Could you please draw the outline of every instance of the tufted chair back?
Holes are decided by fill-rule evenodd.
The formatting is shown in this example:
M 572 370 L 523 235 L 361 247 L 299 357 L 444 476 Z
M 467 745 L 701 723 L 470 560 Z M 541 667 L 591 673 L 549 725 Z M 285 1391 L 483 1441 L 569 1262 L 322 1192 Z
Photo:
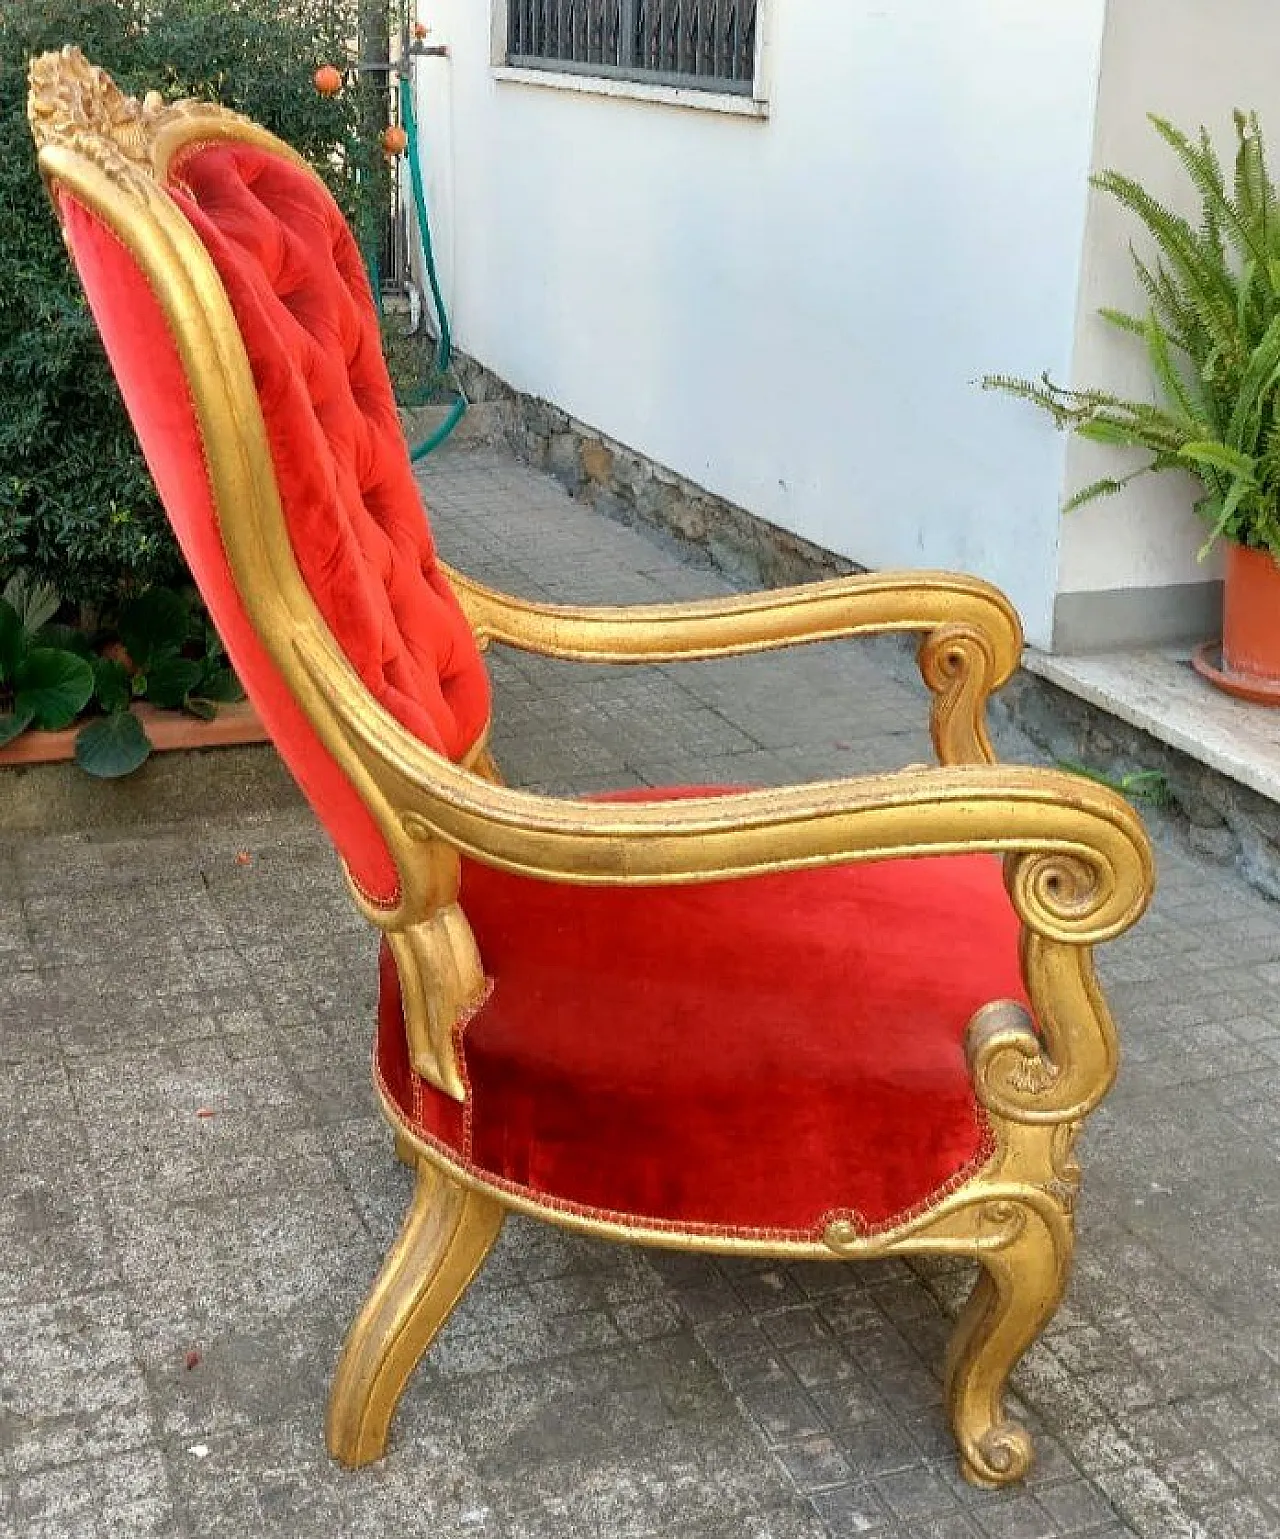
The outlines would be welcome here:
M 376 700 L 424 744 L 457 762 L 483 742 L 490 704 L 486 673 L 471 631 L 438 563 L 409 460 L 382 354 L 377 317 L 359 251 L 333 199 L 309 170 L 255 143 L 197 141 L 181 148 L 167 167 L 167 191 L 212 259 L 235 317 L 256 385 L 284 519 L 301 578 L 338 645 Z M 395 866 L 370 816 L 289 695 L 247 617 L 220 542 L 199 427 L 169 327 L 134 258 L 100 219 L 63 192 L 62 207 L 66 235 L 149 463 L 182 546 L 246 689 L 367 899 L 389 907 L 399 896 Z

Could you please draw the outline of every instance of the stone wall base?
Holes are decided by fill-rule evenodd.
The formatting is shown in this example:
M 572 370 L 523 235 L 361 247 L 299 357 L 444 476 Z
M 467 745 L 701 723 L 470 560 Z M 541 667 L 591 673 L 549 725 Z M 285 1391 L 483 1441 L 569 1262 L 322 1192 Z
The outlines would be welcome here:
M 684 558 L 714 567 L 747 586 L 777 586 L 860 570 L 854 564 L 715 495 L 580 422 L 546 401 L 517 391 L 476 361 L 459 354 L 455 364 L 469 398 L 492 424 L 492 406 L 501 405 L 506 441 L 521 459 L 555 476 L 571 495 L 606 516 L 628 525 L 642 525 L 675 542 Z

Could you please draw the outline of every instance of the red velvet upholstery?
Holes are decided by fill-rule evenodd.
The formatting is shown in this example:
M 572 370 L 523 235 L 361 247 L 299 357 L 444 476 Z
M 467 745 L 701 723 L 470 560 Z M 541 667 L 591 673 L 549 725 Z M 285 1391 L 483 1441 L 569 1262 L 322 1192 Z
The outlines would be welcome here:
M 422 742 L 458 760 L 483 733 L 490 709 L 487 677 L 468 625 L 438 565 L 402 436 L 380 347 L 376 317 L 359 253 L 333 200 L 312 178 L 281 158 L 242 144 L 193 148 L 174 169 L 174 197 L 209 252 L 221 276 L 246 345 L 266 423 L 284 514 L 302 577 L 334 635 L 374 696 Z M 398 882 L 388 853 L 368 815 L 286 692 L 251 628 L 231 580 L 214 517 L 199 435 L 174 343 L 133 259 L 91 214 L 64 199 L 73 253 L 150 467 L 186 555 L 246 689 L 362 889 L 380 902 L 394 901 Z
M 995 857 L 973 856 L 887 862 L 680 888 L 594 889 L 533 881 L 467 863 L 461 896 L 494 986 L 490 1000 L 460 1034 L 470 1099 L 465 1109 L 413 1075 L 407 1060 L 396 970 L 383 953 L 378 1060 L 381 1081 L 413 1127 L 498 1184 L 573 1208 L 628 1220 L 732 1232 L 814 1237 L 833 1216 L 855 1216 L 872 1229 L 925 1205 L 970 1172 L 987 1152 L 987 1131 L 974 1102 L 961 1048 L 966 1024 L 981 1004 L 1003 997 L 1026 1003 L 1018 962 L 1018 928 Z
M 469 1096 L 464 1107 L 416 1077 L 409 1066 L 395 969 L 384 952 L 378 1042 L 378 1074 L 407 1121 L 495 1183 L 556 1204 L 630 1221 L 736 1233 L 813 1237 L 837 1214 L 881 1227 L 932 1201 L 986 1157 L 987 1131 L 973 1100 L 960 1046 L 968 1019 L 987 1000 L 1022 996 L 1016 926 L 995 859 L 960 857 L 842 868 L 694 887 L 626 891 L 551 885 L 466 864 L 461 896 L 495 990 L 459 1037 Z M 488 684 L 469 630 L 436 564 L 382 365 L 370 297 L 354 246 L 329 198 L 296 167 L 243 146 L 200 146 L 181 162 L 174 196 L 218 268 L 241 329 L 263 407 L 285 515 L 300 570 L 326 621 L 373 694 L 426 744 L 457 759 L 472 746 L 488 720 Z M 364 891 L 389 902 L 397 879 L 386 848 L 359 800 L 294 704 L 250 625 L 230 574 L 214 514 L 200 436 L 175 346 L 136 262 L 95 216 L 66 199 L 65 218 L 75 258 L 150 465 L 185 552 L 237 668 L 273 737 Z

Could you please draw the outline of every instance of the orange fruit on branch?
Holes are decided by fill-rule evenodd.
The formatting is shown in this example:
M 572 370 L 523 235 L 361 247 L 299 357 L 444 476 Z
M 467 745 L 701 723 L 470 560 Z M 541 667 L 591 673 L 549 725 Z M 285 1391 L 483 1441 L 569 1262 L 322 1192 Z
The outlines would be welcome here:
M 337 68 L 331 64 L 325 64 L 316 70 L 313 78 L 316 89 L 323 97 L 333 97 L 342 89 L 342 77 Z
M 408 139 L 406 132 L 401 126 L 393 124 L 387 127 L 381 135 L 381 144 L 385 154 L 392 157 L 403 153 L 407 147 Z

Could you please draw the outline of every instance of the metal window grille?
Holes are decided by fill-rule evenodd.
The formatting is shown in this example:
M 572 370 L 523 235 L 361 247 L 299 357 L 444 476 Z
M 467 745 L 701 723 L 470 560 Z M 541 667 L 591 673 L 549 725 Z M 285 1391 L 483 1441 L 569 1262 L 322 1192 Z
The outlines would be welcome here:
M 512 64 L 711 90 L 751 94 L 754 78 L 757 0 L 508 0 L 508 60 Z

